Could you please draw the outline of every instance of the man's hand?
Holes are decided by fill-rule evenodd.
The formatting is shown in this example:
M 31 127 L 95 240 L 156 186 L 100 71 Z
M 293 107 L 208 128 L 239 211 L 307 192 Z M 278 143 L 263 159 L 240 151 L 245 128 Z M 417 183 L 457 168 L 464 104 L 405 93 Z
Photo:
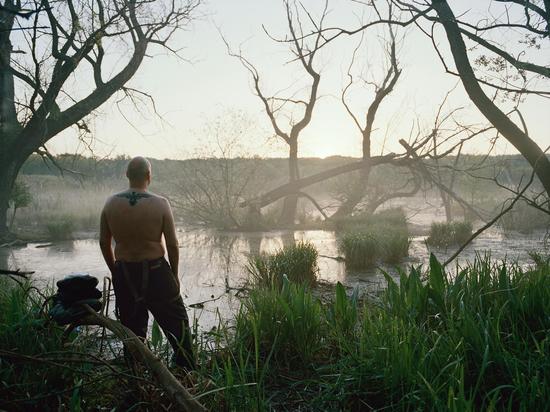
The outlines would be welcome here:
M 176 233 L 174 221 L 172 211 L 170 205 L 166 199 L 164 215 L 163 216 L 163 232 L 165 240 L 168 257 L 169 262 L 176 282 L 179 288 L 180 284 L 178 275 L 179 263 L 179 245 Z

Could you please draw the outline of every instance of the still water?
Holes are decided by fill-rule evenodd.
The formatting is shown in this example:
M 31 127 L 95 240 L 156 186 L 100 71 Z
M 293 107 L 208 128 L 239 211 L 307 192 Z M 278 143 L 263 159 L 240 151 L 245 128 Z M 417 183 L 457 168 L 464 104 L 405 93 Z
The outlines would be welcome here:
M 245 284 L 247 275 L 244 267 L 248 255 L 263 252 L 269 252 L 300 241 L 311 241 L 319 250 L 319 278 L 330 283 L 340 282 L 350 287 L 358 287 L 364 291 L 381 288 L 384 284 L 384 279 L 377 268 L 367 272 L 347 271 L 344 263 L 333 258 L 339 256 L 335 232 L 318 230 L 298 231 L 242 232 L 224 232 L 213 230 L 179 228 L 178 233 L 181 246 L 180 273 L 182 292 L 187 306 L 206 301 L 202 308 L 190 309 L 190 318 L 195 318 L 201 329 L 206 330 L 216 325 L 220 317 L 229 318 L 239 307 L 238 289 Z M 35 271 L 34 277 L 43 285 L 50 284 L 71 273 L 82 272 L 101 278 L 109 275 L 100 252 L 97 239 L 60 242 L 44 248 L 33 242 L 24 247 L 11 249 L 0 249 L 0 268 L 8 268 Z M 521 264 L 527 264 L 529 260 L 528 251 L 548 251 L 544 232 L 528 235 L 515 234 L 511 237 L 507 237 L 495 229 L 483 233 L 461 254 L 458 263 L 472 260 L 476 253 L 490 252 L 494 259 L 516 260 Z M 430 256 L 422 235 L 411 239 L 409 257 L 401 266 L 425 264 Z M 437 250 L 433 251 L 442 262 L 455 251 L 451 247 L 448 251 Z M 383 268 L 394 275 L 397 271 L 395 267 Z

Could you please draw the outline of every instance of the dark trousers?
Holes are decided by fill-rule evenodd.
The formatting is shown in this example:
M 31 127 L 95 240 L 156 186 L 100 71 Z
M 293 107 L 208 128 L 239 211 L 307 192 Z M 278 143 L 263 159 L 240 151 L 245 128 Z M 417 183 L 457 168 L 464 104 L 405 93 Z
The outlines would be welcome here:
M 174 360 L 178 366 L 188 369 L 195 369 L 195 361 L 192 348 L 192 341 L 187 312 L 180 294 L 178 284 L 167 261 L 163 258 L 140 262 L 126 262 L 116 261 L 113 276 L 113 285 L 115 293 L 117 310 L 120 321 L 138 336 L 145 339 L 147 335 L 148 319 L 148 311 L 150 311 L 164 332 L 174 351 Z

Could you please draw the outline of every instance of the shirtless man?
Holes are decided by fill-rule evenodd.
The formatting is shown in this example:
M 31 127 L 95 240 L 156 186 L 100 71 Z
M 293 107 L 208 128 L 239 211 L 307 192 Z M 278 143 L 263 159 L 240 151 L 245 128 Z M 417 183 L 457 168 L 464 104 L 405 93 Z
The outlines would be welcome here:
M 148 160 L 142 157 L 136 157 L 129 162 L 126 175 L 129 180 L 129 189 L 114 195 L 108 199 L 101 214 L 100 233 L 100 245 L 103 256 L 111 272 L 115 294 L 117 311 L 121 322 L 141 338 L 146 339 L 148 322 L 148 310 L 152 313 L 173 347 L 175 364 L 188 370 L 195 368 L 188 319 L 185 306 L 181 297 L 178 275 L 179 251 L 172 212 L 168 200 L 147 190 L 151 180 L 151 166 Z M 164 259 L 165 249 L 161 240 L 164 235 L 169 263 Z M 113 237 L 115 242 L 114 254 L 111 244 Z

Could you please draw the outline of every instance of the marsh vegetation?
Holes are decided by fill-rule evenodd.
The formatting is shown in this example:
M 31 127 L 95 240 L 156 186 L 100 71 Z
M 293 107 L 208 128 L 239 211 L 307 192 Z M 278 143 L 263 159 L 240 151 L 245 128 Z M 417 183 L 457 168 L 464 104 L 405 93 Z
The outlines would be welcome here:
M 311 410 L 411 409 L 494 410 L 544 410 L 548 397 L 550 361 L 548 356 L 550 287 L 548 260 L 541 256 L 527 269 L 481 257 L 452 275 L 432 256 L 427 269 L 414 268 L 401 272 L 398 282 L 386 274 L 388 285 L 373 298 L 361 298 L 357 290 L 351 292 L 338 282 L 330 292 L 330 299 L 321 301 L 307 284 L 294 283 L 283 277 L 280 285 L 256 284 L 243 299 L 239 310 L 230 322 L 220 321 L 217 328 L 196 336 L 195 345 L 201 364 L 196 377 L 201 402 L 212 409 L 245 410 L 292 409 L 306 403 Z M 27 283 L 20 285 L 5 280 L 0 297 L 2 356 L 2 406 L 14 410 L 102 407 L 143 408 L 170 403 L 143 371 L 127 369 L 122 359 L 120 347 L 102 339 L 101 332 L 90 333 L 82 330 L 67 337 L 44 316 L 44 299 Z M 150 345 L 161 358 L 167 358 L 169 346 L 154 324 Z
M 204 15 L 202 0 L 74 0 L 34 2 L 0 1 L 0 407 L 1 411 L 179 410 L 181 392 L 199 411 L 369 411 L 373 410 L 534 411 L 550 409 L 550 159 L 546 145 L 550 71 L 547 58 L 550 24 L 549 0 L 502 0 L 485 5 L 478 2 L 391 0 L 326 2 L 283 0 L 278 14 L 270 1 L 257 8 L 246 2 L 214 2 Z M 128 174 L 132 188 L 146 188 L 168 199 L 174 211 L 176 236 L 169 236 L 169 258 L 181 254 L 181 291 L 192 317 L 192 342 L 199 368 L 189 373 L 171 365 L 173 350 L 156 320 L 149 324 L 149 339 L 142 341 L 123 330 L 97 240 L 100 211 L 110 195 L 126 188 L 127 153 L 154 151 L 181 160 L 151 159 L 152 171 L 141 157 L 140 185 Z M 49 316 L 55 280 L 81 270 L 103 279 L 102 315 L 64 329 Z M 199 48 L 208 62 L 172 70 L 166 55 L 189 63 L 188 45 Z M 252 26 L 243 18 L 262 11 L 267 21 L 254 21 L 265 42 L 237 38 Z M 226 59 L 218 57 L 203 24 L 208 20 Z M 109 263 L 110 228 L 103 224 L 102 249 Z M 209 20 L 213 10 L 223 10 L 224 27 Z M 132 353 L 150 361 L 134 362 L 124 349 L 142 348 Z M 165 210 L 163 225 L 172 220 Z

